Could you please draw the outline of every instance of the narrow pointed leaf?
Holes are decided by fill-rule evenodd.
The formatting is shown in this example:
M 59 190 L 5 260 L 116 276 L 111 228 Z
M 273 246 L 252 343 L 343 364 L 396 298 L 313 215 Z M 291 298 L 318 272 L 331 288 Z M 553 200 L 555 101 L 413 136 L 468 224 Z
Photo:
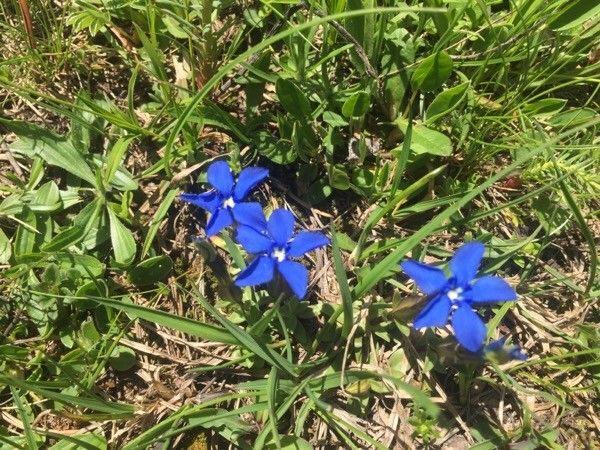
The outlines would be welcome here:
M 129 317 L 142 319 L 152 323 L 160 325 L 195 336 L 211 341 L 220 342 L 226 344 L 237 344 L 238 342 L 230 333 L 219 327 L 209 324 L 200 322 L 184 317 L 162 311 L 149 308 L 120 300 L 105 298 L 86 296 L 85 300 L 91 300 L 104 306 L 109 307 L 125 312 Z

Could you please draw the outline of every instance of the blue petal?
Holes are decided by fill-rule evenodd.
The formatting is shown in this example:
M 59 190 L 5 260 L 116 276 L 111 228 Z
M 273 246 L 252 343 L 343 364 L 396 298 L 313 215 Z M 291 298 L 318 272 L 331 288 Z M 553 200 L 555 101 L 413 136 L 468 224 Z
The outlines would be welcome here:
M 268 220 L 267 225 L 268 230 L 271 236 L 276 243 L 281 246 L 285 246 L 292 236 L 295 223 L 295 219 L 291 212 L 288 210 L 280 208 L 273 211 Z
M 240 273 L 235 281 L 235 285 L 241 287 L 252 286 L 266 283 L 272 280 L 274 273 L 274 262 L 269 256 L 260 256 L 256 258 Z
M 242 170 L 239 175 L 233 192 L 233 197 L 236 202 L 242 202 L 248 194 L 255 186 L 268 177 L 269 172 L 268 169 L 257 167 L 249 167 Z
M 439 291 L 446 285 L 447 281 L 446 277 L 443 271 L 436 267 L 413 260 L 408 260 L 401 263 L 401 267 L 405 274 L 415 281 L 417 285 L 425 294 L 430 295 Z
M 234 184 L 233 174 L 227 162 L 223 161 L 216 161 L 209 166 L 207 170 L 207 176 L 209 183 L 219 191 L 223 196 L 228 197 L 232 195 Z
M 446 295 L 440 295 L 431 300 L 420 312 L 413 321 L 413 327 L 416 329 L 427 327 L 443 326 L 447 324 L 451 308 L 451 302 Z
M 493 352 L 502 350 L 504 346 L 506 341 L 505 337 L 498 339 L 491 342 L 485 346 L 484 351 L 489 351 Z
M 297 262 L 288 260 L 278 263 L 278 269 L 294 294 L 300 299 L 304 297 L 306 293 L 308 285 L 308 270 L 301 264 Z
M 203 193 L 199 194 L 185 193 L 179 195 L 179 199 L 183 201 L 187 202 L 200 207 L 212 213 L 221 205 L 221 199 L 217 192 L 213 191 Z
M 468 285 L 475 277 L 478 271 L 485 249 L 484 245 L 481 242 L 473 241 L 462 245 L 455 253 L 449 264 L 452 272 L 456 279 L 459 287 Z
M 517 346 L 513 346 L 508 352 L 509 356 L 513 359 L 522 361 L 526 361 L 528 358 L 527 354 L 519 347 Z
M 233 218 L 230 211 L 226 208 L 218 208 L 215 212 L 210 218 L 206 227 L 206 233 L 209 237 L 214 235 L 226 227 L 233 224 Z
M 255 202 L 246 202 L 237 204 L 232 208 L 233 216 L 238 224 L 250 226 L 260 231 L 266 229 L 266 220 L 264 213 L 260 204 Z
M 248 253 L 262 253 L 269 252 L 273 246 L 273 242 L 268 237 L 249 226 L 242 225 L 237 228 L 236 239 Z
M 485 325 L 481 319 L 468 304 L 461 302 L 452 317 L 451 321 L 455 336 L 458 341 L 463 347 L 472 352 L 478 352 L 483 346 L 486 335 L 486 329 Z
M 511 360 L 517 360 L 524 361 L 528 359 L 527 355 L 523 351 L 519 346 L 513 345 L 506 345 L 506 338 L 503 337 L 484 346 L 480 355 L 485 356 L 490 353 L 493 353 L 494 358 L 501 363 L 510 361 Z
M 515 291 L 506 281 L 499 277 L 491 276 L 485 276 L 475 281 L 467 295 L 473 303 L 482 303 L 517 300 L 517 295 Z
M 293 238 L 289 245 L 287 253 L 289 257 L 298 257 L 303 255 L 306 253 L 315 249 L 329 244 L 329 239 L 323 234 L 319 232 L 307 231 L 302 231 Z

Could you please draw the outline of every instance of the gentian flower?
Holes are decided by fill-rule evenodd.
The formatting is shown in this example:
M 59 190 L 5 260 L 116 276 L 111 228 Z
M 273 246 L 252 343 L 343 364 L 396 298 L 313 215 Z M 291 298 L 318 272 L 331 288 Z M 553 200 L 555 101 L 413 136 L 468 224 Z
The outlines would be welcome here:
M 413 322 L 413 328 L 435 327 L 444 326 L 450 321 L 455 335 L 458 341 L 463 347 L 472 352 L 478 352 L 483 346 L 486 335 L 486 326 L 472 307 L 491 302 L 517 300 L 517 295 L 513 288 L 503 279 L 493 276 L 484 276 L 475 280 L 485 250 L 482 243 L 474 241 L 462 245 L 455 253 L 449 263 L 451 275 L 447 277 L 442 269 L 437 267 L 412 260 L 404 261 L 401 265 L 403 270 L 430 299 L 426 305 L 415 318 Z
M 252 286 L 266 283 L 272 280 L 278 271 L 296 296 L 301 299 L 305 296 L 308 284 L 308 270 L 301 264 L 290 259 L 300 257 L 310 251 L 328 244 L 330 240 L 320 232 L 308 231 L 301 231 L 293 237 L 295 219 L 291 212 L 285 209 L 276 209 L 271 214 L 263 230 L 258 230 L 250 226 L 242 225 L 237 228 L 237 240 L 248 253 L 258 255 L 238 276 L 234 283 L 240 287 Z
M 490 357 L 501 363 L 507 362 L 513 360 L 525 361 L 529 358 L 520 347 L 516 345 L 505 346 L 506 338 L 500 338 L 500 339 L 493 341 L 482 348 L 481 355 L 483 357 Z
M 184 193 L 179 196 L 181 200 L 191 203 L 208 211 L 211 215 L 206 228 L 207 237 L 213 236 L 224 228 L 231 225 L 235 222 L 260 228 L 266 226 L 261 205 L 255 202 L 243 202 L 251 190 L 268 176 L 268 170 L 260 167 L 250 167 L 243 169 L 235 181 L 232 172 L 227 162 L 223 161 L 216 161 L 209 166 L 207 170 L 208 183 L 214 188 L 201 194 Z

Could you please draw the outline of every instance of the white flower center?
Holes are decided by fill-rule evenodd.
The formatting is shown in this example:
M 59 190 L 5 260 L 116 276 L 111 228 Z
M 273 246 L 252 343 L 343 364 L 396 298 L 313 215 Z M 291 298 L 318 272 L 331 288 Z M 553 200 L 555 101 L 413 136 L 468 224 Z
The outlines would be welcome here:
M 447 295 L 449 299 L 453 302 L 458 300 L 462 300 L 462 296 L 461 295 L 463 291 L 463 289 L 459 287 L 459 288 L 454 289 L 447 292 Z
M 223 207 L 229 208 L 233 208 L 235 206 L 235 202 L 232 197 L 230 197 L 223 201 Z
M 272 251 L 271 256 L 271 257 L 279 262 L 281 262 L 285 259 L 286 255 L 286 253 L 284 249 L 282 248 L 276 248 Z

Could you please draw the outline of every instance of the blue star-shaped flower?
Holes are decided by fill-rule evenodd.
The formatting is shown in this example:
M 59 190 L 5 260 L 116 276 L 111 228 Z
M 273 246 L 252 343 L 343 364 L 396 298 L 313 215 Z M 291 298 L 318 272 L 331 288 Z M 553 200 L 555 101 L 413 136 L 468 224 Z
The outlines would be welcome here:
M 285 209 L 276 209 L 271 214 L 263 230 L 258 230 L 250 226 L 240 225 L 237 230 L 237 240 L 248 253 L 258 255 L 238 276 L 234 283 L 239 287 L 252 286 L 267 283 L 273 279 L 276 270 L 283 278 L 296 296 L 301 299 L 305 296 L 308 284 L 308 270 L 301 264 L 291 259 L 302 256 L 308 252 L 328 244 L 330 240 L 320 232 L 302 231 L 293 237 L 295 219 L 291 212 Z
M 235 223 L 261 228 L 265 226 L 265 221 L 261 205 L 255 202 L 244 202 L 245 198 L 254 187 L 268 177 L 268 170 L 260 167 L 250 167 L 243 169 L 235 180 L 229 165 L 224 161 L 216 161 L 209 166 L 207 170 L 208 183 L 214 188 L 201 194 L 184 193 L 179 196 L 181 200 L 191 203 L 208 211 L 211 215 L 206 228 L 207 237 L 213 236 L 224 228 Z
M 404 271 L 430 299 L 426 305 L 415 318 L 413 322 L 414 328 L 445 326 L 450 319 L 456 338 L 463 347 L 472 352 L 477 352 L 482 348 L 486 335 L 486 326 L 473 309 L 473 306 L 493 302 L 516 300 L 517 295 L 513 288 L 501 278 L 492 276 L 484 276 L 475 280 L 485 249 L 482 243 L 474 241 L 463 245 L 458 249 L 449 263 L 451 276 L 447 277 L 443 271 L 437 267 L 412 260 L 404 261 L 401 266 Z

